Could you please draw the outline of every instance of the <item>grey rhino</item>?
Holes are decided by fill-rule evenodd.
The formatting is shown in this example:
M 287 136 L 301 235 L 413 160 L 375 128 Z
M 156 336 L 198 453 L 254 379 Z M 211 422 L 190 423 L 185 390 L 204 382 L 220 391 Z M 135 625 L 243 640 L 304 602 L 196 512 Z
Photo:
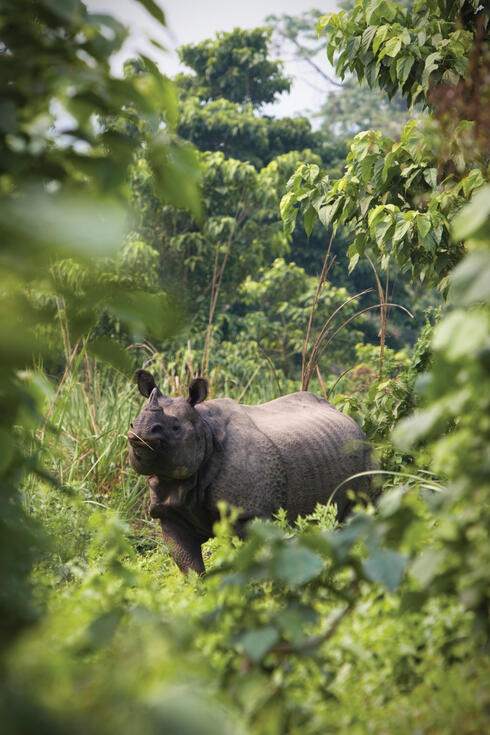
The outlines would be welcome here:
M 297 392 L 257 406 L 242 405 L 228 398 L 213 399 L 204 403 L 208 392 L 208 382 L 202 378 L 192 379 L 187 399 L 164 396 L 147 370 L 138 370 L 136 374 L 139 390 L 148 400 L 128 432 L 130 462 L 135 471 L 147 476 L 150 490 L 150 515 L 160 521 L 164 539 L 174 560 L 184 574 L 190 569 L 204 573 L 201 545 L 212 536 L 220 501 L 241 509 L 236 531 L 242 533 L 246 522 L 253 517 L 269 518 L 282 507 L 286 510 L 289 520 L 312 512 L 318 502 L 325 503 L 336 487 L 349 476 L 369 469 L 369 451 L 364 434 L 353 420 L 340 412 L 327 401 L 309 392 Z M 369 481 L 363 477 L 351 481 L 335 494 L 338 516 L 341 520 L 349 510 L 348 486 L 358 493 L 370 493 Z

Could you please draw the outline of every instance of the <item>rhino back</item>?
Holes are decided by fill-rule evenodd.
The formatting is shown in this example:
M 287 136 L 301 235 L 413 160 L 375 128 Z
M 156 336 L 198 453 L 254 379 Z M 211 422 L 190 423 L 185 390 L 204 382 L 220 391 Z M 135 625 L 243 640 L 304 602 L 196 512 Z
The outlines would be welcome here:
M 341 413 L 325 400 L 306 391 L 282 397 L 258 406 L 240 406 L 228 400 L 222 407 L 227 415 L 226 439 L 223 466 L 211 490 L 212 504 L 222 499 L 233 505 L 240 506 L 250 515 L 270 515 L 282 506 L 286 508 L 291 518 L 311 512 L 318 502 L 326 502 L 335 488 L 350 475 L 368 469 L 369 455 L 364 434 L 353 420 Z M 335 499 L 341 517 L 348 507 L 347 485 L 336 493 Z M 368 492 L 368 482 L 363 478 L 348 483 L 354 490 Z
M 223 441 L 219 458 L 215 456 L 212 461 L 219 463 L 219 471 L 213 474 L 213 479 L 207 490 L 208 503 L 214 508 L 220 500 L 242 509 L 245 517 L 261 516 L 269 517 L 287 503 L 285 469 L 279 450 L 272 440 L 259 429 L 244 406 L 228 399 L 214 399 L 203 405 L 206 410 L 204 417 L 214 425 L 214 432 L 222 430 Z
M 327 401 L 310 393 L 303 392 L 284 397 L 263 405 L 247 408 L 255 424 L 275 445 L 279 451 L 286 479 L 286 507 L 291 518 L 311 512 L 318 502 L 326 502 L 336 487 L 351 475 L 369 469 L 369 454 L 365 436 L 354 421 L 340 412 Z M 335 499 L 340 517 L 344 514 L 348 505 L 347 490 L 349 486 L 357 492 L 369 492 L 369 484 L 366 478 L 359 478 L 350 482 L 336 492 Z

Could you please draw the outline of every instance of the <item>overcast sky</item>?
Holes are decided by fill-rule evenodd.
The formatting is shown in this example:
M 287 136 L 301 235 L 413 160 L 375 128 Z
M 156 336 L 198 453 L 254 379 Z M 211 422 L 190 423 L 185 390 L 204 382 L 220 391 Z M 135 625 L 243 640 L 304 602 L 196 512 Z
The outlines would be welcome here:
M 84 0 L 92 12 L 109 12 L 129 27 L 131 34 L 123 52 L 115 62 L 117 68 L 124 58 L 141 51 L 155 59 L 163 73 L 173 77 L 179 70 L 179 63 L 174 49 L 183 44 L 194 43 L 214 36 L 217 31 L 229 31 L 235 27 L 250 28 L 263 25 L 268 15 L 286 13 L 292 15 L 301 13 L 315 7 L 326 13 L 336 9 L 336 0 L 323 0 L 317 2 L 310 0 L 217 0 L 167 0 L 159 3 L 166 14 L 168 31 L 164 31 L 141 6 L 132 0 Z M 278 116 L 298 114 L 304 114 L 309 110 L 317 110 L 324 96 L 311 86 L 316 81 L 305 66 L 296 62 L 286 62 L 286 73 L 296 80 L 290 95 L 283 95 L 278 103 L 264 111 Z M 167 55 L 162 53 L 149 43 L 148 36 L 156 39 L 170 51 Z M 329 72 L 329 66 L 325 56 L 323 63 L 325 71 Z

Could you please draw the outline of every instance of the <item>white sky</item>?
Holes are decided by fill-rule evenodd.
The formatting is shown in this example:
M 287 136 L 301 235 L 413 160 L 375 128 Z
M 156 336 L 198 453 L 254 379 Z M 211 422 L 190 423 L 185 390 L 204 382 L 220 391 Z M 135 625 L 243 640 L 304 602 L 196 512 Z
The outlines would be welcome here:
M 336 0 L 239 0 L 165 0 L 159 3 L 166 14 L 167 32 L 134 0 L 84 0 L 90 11 L 110 13 L 127 26 L 131 33 L 123 51 L 116 60 L 115 72 L 124 59 L 140 51 L 156 60 L 162 73 L 172 76 L 179 72 L 179 63 L 174 48 L 187 43 L 195 43 L 214 36 L 217 31 L 231 31 L 234 27 L 251 28 L 265 24 L 265 19 L 268 15 L 299 14 L 315 6 L 325 13 L 336 10 Z M 310 85 L 316 81 L 313 74 L 308 84 L 308 68 L 299 62 L 286 62 L 286 75 L 296 78 L 290 95 L 283 94 L 275 106 L 269 106 L 263 112 L 277 116 L 300 114 L 305 115 L 310 110 L 317 110 L 324 99 L 324 95 Z M 165 55 L 149 43 L 148 37 L 155 38 L 171 52 Z M 326 56 L 320 62 L 326 73 L 332 74 Z

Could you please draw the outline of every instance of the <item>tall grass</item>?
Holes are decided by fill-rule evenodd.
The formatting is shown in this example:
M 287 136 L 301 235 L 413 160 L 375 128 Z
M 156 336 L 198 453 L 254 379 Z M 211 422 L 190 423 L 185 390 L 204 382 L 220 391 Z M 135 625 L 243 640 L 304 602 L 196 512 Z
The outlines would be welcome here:
M 59 487 L 65 490 L 67 496 L 73 496 L 84 503 L 98 505 L 115 510 L 124 519 L 134 522 L 144 514 L 144 496 L 146 484 L 144 478 L 135 474 L 128 463 L 126 434 L 131 420 L 138 412 L 140 403 L 135 386 L 123 375 L 104 365 L 90 361 L 82 344 L 76 359 L 57 387 L 52 398 L 46 402 L 44 414 L 47 418 L 45 425 L 30 438 L 42 463 L 42 470 L 52 476 Z M 26 503 L 31 505 L 38 488 L 39 479 L 34 475 L 27 479 L 25 487 Z

